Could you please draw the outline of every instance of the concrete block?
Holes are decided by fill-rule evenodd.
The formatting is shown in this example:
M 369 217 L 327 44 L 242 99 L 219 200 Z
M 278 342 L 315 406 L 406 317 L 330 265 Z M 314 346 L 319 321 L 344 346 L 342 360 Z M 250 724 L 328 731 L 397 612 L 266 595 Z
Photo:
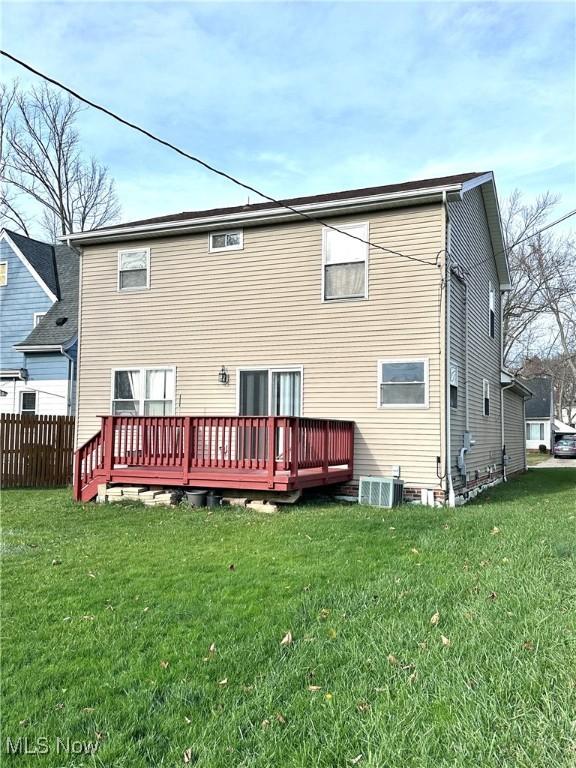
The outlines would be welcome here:
M 279 510 L 277 505 L 260 501 L 253 501 L 248 504 L 247 507 L 256 511 L 265 513 L 270 514 L 275 513 Z
M 223 496 L 222 499 L 222 504 L 225 505 L 245 507 L 247 506 L 248 500 L 247 498 L 227 497 Z

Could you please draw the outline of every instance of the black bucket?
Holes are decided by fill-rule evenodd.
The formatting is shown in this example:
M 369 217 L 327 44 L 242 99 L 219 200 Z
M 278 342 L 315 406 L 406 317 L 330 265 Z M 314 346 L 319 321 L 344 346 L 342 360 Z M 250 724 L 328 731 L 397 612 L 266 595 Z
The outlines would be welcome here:
M 218 495 L 213 492 L 209 492 L 206 497 L 207 507 L 212 508 L 221 506 L 222 496 Z
M 206 506 L 206 502 L 207 490 L 194 490 L 192 491 L 186 491 L 186 496 L 188 504 L 195 507 L 202 507 Z

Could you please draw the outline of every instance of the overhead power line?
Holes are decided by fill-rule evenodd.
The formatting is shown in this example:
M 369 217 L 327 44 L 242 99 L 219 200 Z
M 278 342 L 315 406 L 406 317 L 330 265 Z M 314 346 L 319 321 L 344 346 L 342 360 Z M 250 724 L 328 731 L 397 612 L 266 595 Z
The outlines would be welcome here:
M 120 123 L 140 133 L 203 167 L 209 171 L 256 195 L 314 223 L 318 223 L 331 230 L 337 232 L 371 247 L 427 266 L 437 267 L 438 255 L 434 262 L 422 259 L 390 249 L 360 237 L 330 224 L 322 219 L 306 213 L 284 202 L 273 197 L 246 183 L 162 138 L 152 133 L 146 129 L 124 118 L 107 108 L 83 96 L 69 87 L 6 51 L 0 49 L 1 54 L 45 81 L 68 93 L 76 99 L 105 114 Z

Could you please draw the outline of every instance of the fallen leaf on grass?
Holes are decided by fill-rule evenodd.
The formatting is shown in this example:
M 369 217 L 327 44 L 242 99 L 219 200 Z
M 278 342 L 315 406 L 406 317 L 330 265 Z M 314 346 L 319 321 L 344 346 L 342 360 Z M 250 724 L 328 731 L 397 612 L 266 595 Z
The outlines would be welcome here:
M 57 566 L 62 564 L 62 561 L 58 559 L 53 559 L 51 564 L 53 565 L 51 566 Z
M 497 594 L 495 591 L 491 591 L 488 597 L 488 599 L 492 600 L 496 600 L 497 598 Z
M 328 618 L 330 614 L 330 610 L 325 608 L 324 608 L 320 610 L 319 617 L 324 620 Z
M 491 532 L 492 535 L 496 535 L 500 533 L 500 529 L 496 526 L 494 526 Z
M 193 723 L 192 722 L 192 719 L 187 716 L 184 717 L 186 723 L 189 724 Z
M 417 678 L 417 674 L 418 673 L 414 672 L 408 677 L 408 684 L 412 685 L 413 684 L 416 682 Z
M 387 657 L 387 661 L 392 665 L 396 665 L 398 664 L 398 660 L 393 654 L 389 654 Z
M 89 713 L 91 713 L 95 711 L 95 708 L 93 707 L 84 707 L 83 709 L 82 707 L 82 712 Z
M 351 759 L 350 760 L 351 764 L 354 765 L 358 764 L 361 760 L 363 756 L 363 754 L 362 753 Z
M 417 643 L 422 650 L 427 650 L 428 646 L 426 641 L 425 641 Z
M 333 694 L 329 692 L 327 692 L 324 697 L 326 701 L 331 701 L 333 698 Z
M 169 666 L 169 661 L 168 661 L 162 660 L 164 661 L 160 661 L 160 667 L 163 669 L 167 669 Z
M 218 685 L 223 687 L 227 685 L 228 684 L 228 680 L 229 679 L 225 678 L 218 682 Z
M 264 719 L 261 723 L 261 728 L 264 730 L 269 727 L 270 723 L 271 722 L 267 719 Z
M 275 716 L 277 722 L 281 723 L 279 724 L 284 724 L 286 723 L 286 719 L 283 715 L 282 713 L 278 712 Z
M 411 548 L 410 551 L 411 553 L 416 555 L 420 554 L 418 549 L 416 548 Z
M 534 645 L 533 641 L 529 640 L 523 642 L 522 647 L 525 650 L 530 650 L 530 651 L 534 650 Z
M 193 751 L 192 748 L 188 748 L 184 751 L 183 756 L 183 760 L 184 764 L 188 764 L 194 761 L 195 760 L 195 756 Z
M 19 721 L 19 725 L 23 727 L 26 727 L 30 723 L 29 719 L 24 719 Z
M 80 618 L 85 621 L 92 621 L 96 618 L 92 615 L 85 615 Z
M 430 623 L 434 626 L 438 625 L 440 620 L 440 614 L 437 610 L 433 615 L 430 620 Z
M 94 573 L 90 572 L 89 571 L 87 575 L 91 578 L 96 578 L 96 575 Z
M 363 713 L 368 712 L 371 708 L 371 706 L 369 702 L 365 701 L 361 701 L 356 704 L 356 708 L 358 712 Z
M 451 640 L 445 636 L 443 635 L 441 635 L 441 640 L 442 644 L 444 647 L 448 647 L 451 646 Z
M 232 563 L 228 566 L 228 570 L 231 571 L 235 571 L 236 569 L 235 565 Z
M 337 633 L 335 629 L 333 628 L 329 628 L 328 631 L 328 635 L 330 639 L 335 639 L 337 635 Z
M 209 654 L 211 655 L 215 655 L 217 650 L 215 643 L 212 643 L 209 647 Z
M 289 630 L 284 636 L 280 642 L 281 647 L 282 646 L 286 646 L 291 645 L 293 641 L 293 637 L 291 632 Z
M 306 689 L 310 692 L 316 692 L 321 690 L 321 686 L 315 685 L 309 685 Z

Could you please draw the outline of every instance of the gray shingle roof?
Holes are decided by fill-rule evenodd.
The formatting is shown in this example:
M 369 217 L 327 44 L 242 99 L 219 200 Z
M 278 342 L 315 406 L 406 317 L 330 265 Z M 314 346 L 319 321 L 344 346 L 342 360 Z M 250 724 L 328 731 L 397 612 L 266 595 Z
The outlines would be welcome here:
M 78 320 L 79 264 L 79 255 L 76 250 L 62 244 L 53 247 L 60 292 L 60 300 L 55 302 L 38 324 L 19 346 L 45 346 L 60 345 L 66 348 L 75 340 L 77 334 Z
M 56 297 L 60 297 L 59 284 L 55 259 L 54 246 L 30 238 L 23 235 L 6 229 L 6 232 L 23 255 Z
M 532 399 L 526 401 L 525 408 L 525 415 L 527 419 L 547 419 L 551 418 L 552 412 L 552 379 L 548 377 L 537 377 L 525 380 L 526 386 L 532 391 L 533 395 Z

